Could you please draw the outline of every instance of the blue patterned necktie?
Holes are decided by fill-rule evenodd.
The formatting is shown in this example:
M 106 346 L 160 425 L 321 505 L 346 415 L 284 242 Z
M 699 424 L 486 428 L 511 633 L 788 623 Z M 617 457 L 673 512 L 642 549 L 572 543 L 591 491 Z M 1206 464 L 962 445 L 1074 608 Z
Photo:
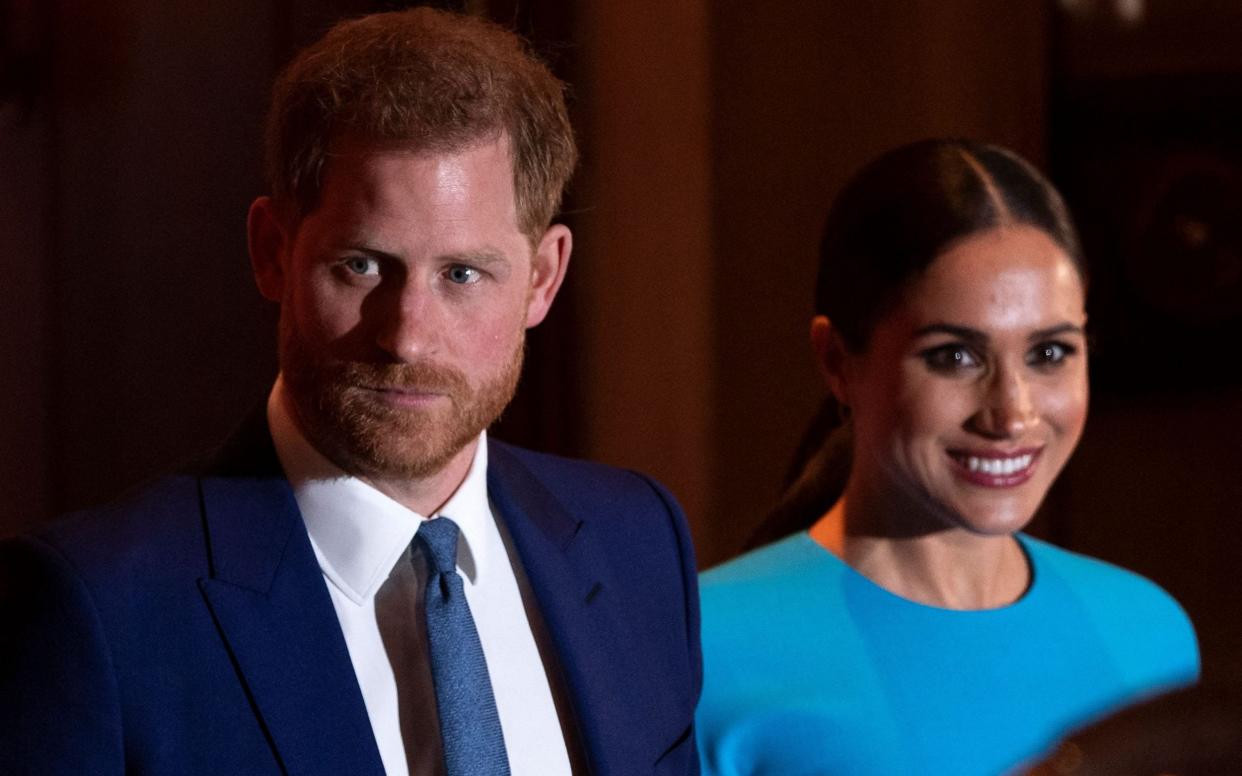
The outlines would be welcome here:
M 438 517 L 423 522 L 415 535 L 427 563 L 425 609 L 431 668 L 434 683 L 447 776 L 509 776 L 510 772 L 498 713 L 481 644 L 465 595 L 463 580 L 455 568 L 459 528 L 450 518 Z

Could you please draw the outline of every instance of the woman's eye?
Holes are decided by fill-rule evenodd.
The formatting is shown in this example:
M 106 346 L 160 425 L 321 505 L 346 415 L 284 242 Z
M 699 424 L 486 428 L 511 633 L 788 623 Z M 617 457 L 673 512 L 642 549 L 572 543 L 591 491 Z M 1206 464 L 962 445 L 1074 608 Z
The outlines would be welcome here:
M 1055 342 L 1047 342 L 1035 346 L 1028 354 L 1027 363 L 1033 366 L 1048 366 L 1059 365 L 1076 352 L 1074 347 L 1065 343 Z
M 379 264 L 377 260 L 370 257 L 358 256 L 345 259 L 342 264 L 346 270 L 352 274 L 361 276 L 372 275 L 377 275 L 379 272 Z
M 934 371 L 951 372 L 978 366 L 979 361 L 975 354 L 967 347 L 959 344 L 949 344 L 925 350 L 920 354 L 927 366 Z
M 481 273 L 476 269 L 462 265 L 454 265 L 449 268 L 446 273 L 449 281 L 455 284 L 466 285 L 476 283 L 481 277 Z

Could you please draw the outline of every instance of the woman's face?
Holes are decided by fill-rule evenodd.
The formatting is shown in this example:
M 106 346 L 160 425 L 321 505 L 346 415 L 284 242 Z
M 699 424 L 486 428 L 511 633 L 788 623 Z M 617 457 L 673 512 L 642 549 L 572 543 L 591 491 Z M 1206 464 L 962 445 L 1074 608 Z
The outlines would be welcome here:
M 1045 232 L 1025 225 L 990 229 L 955 244 L 933 262 L 874 329 L 864 354 L 843 354 L 831 383 L 854 414 L 855 453 L 851 483 L 928 508 L 915 512 L 931 529 L 955 528 L 994 536 L 1018 530 L 1028 522 L 1081 437 L 1088 401 L 1083 284 L 1070 259 Z

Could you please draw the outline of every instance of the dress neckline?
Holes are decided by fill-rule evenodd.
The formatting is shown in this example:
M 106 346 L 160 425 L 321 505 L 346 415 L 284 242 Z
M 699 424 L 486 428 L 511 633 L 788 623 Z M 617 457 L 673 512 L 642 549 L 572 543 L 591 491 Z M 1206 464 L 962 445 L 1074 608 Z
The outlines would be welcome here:
M 1020 532 L 1013 535 L 1027 561 L 1031 580 L 1022 595 L 1012 602 L 1000 606 L 974 609 L 956 609 L 918 602 L 896 593 L 880 585 L 854 568 L 837 555 L 814 540 L 807 529 L 794 536 L 807 550 L 816 554 L 839 571 L 855 588 L 881 600 L 886 599 L 891 606 L 906 607 L 929 614 L 941 614 L 951 617 L 982 617 L 1020 613 L 1035 605 L 1046 585 L 1042 584 L 1042 564 L 1037 562 L 1033 539 Z

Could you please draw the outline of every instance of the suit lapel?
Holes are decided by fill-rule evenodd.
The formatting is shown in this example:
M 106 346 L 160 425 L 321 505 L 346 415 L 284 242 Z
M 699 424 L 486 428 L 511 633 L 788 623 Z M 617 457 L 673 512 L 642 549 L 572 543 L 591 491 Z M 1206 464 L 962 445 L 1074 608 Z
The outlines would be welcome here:
M 570 696 L 580 735 L 594 774 L 640 773 L 660 752 L 648 738 L 649 728 L 643 721 L 643 710 L 626 703 L 628 698 L 642 696 L 633 687 L 645 678 L 640 645 L 635 645 L 622 613 L 611 599 L 606 551 L 590 534 L 590 525 L 570 515 L 519 459 L 504 446 L 489 440 L 489 495 L 514 542 L 552 641 Z
M 242 468 L 263 472 L 247 476 L 229 459 L 214 467 L 214 473 L 199 479 L 212 574 L 198 582 L 250 696 L 254 710 L 285 772 L 292 774 L 383 774 L 382 764 L 347 649 L 323 578 L 291 491 L 283 477 L 270 473 L 275 456 L 264 422 L 257 457 Z

